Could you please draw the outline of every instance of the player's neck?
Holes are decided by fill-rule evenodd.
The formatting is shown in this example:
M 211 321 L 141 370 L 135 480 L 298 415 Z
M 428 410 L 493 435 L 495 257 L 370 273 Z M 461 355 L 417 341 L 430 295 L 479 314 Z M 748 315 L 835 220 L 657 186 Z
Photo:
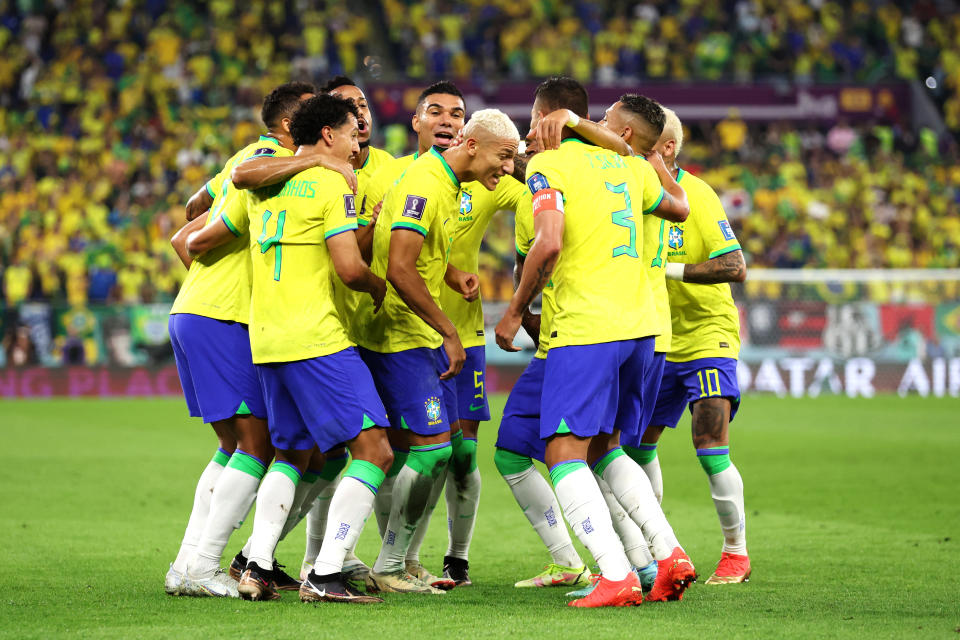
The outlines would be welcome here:
M 291 151 L 296 151 L 297 147 L 293 143 L 292 137 L 288 134 L 284 132 L 280 132 L 270 129 L 267 133 L 268 136 L 276 139 L 281 146 Z
M 467 152 L 465 145 L 459 145 L 446 150 L 441 154 L 454 174 L 461 183 L 469 182 L 477 178 L 470 169 L 470 158 Z
M 360 148 L 360 153 L 353 162 L 353 166 L 355 170 L 359 170 L 364 166 L 368 159 L 370 154 L 369 145 Z

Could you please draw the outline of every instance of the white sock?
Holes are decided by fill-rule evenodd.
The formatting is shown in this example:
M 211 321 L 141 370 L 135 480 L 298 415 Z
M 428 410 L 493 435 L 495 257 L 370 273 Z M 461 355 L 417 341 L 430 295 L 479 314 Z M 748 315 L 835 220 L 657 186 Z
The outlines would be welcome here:
M 212 495 L 209 515 L 194 555 L 188 562 L 188 573 L 192 578 L 209 578 L 219 569 L 223 552 L 233 531 L 241 526 L 255 500 L 262 476 L 258 477 L 231 464 L 221 472 Z M 240 455 L 239 451 L 234 454 L 234 458 Z
M 709 476 L 711 495 L 714 501 L 724 536 L 723 551 L 740 555 L 747 555 L 745 532 L 745 514 L 742 479 L 736 467 L 732 463 L 726 469 L 716 474 Z
M 175 571 L 182 573 L 186 571 L 188 561 L 194 553 L 208 517 L 212 496 L 217 480 L 224 469 L 224 465 L 214 459 L 206 467 L 198 480 L 192 509 L 179 550 L 173 565 Z
M 430 496 L 435 485 L 434 478 L 422 474 L 405 464 L 395 478 L 390 516 L 382 546 L 373 569 L 377 574 L 404 570 L 406 554 L 418 525 L 426 511 Z
M 522 472 L 503 476 L 524 514 L 551 554 L 553 562 L 562 566 L 574 568 L 583 567 L 584 563 L 574 547 L 564 522 L 560 516 L 561 511 L 555 495 L 546 479 L 532 465 Z
M 658 455 L 648 463 L 640 465 L 642 469 L 649 479 L 653 492 L 658 502 L 662 505 L 663 493 L 663 485 L 661 469 Z
M 263 569 L 272 569 L 276 546 L 293 505 L 298 484 L 284 471 L 278 469 L 283 463 L 275 463 L 264 479 L 257 497 L 257 503 L 252 534 L 249 542 L 250 550 L 247 556 L 248 563 L 253 562 Z M 283 465 L 292 470 L 293 466 Z
M 289 514 L 279 539 L 281 541 L 303 520 L 309 510 L 306 505 L 314 502 L 322 486 L 318 486 L 322 482 L 318 479 L 309 481 L 302 476 L 297 485 L 293 503 Z
M 305 563 L 312 564 L 321 550 L 331 500 L 337 488 L 337 482 L 328 482 L 318 494 L 306 517 L 306 546 L 304 558 Z
M 632 569 L 613 527 L 609 512 L 604 501 L 603 496 L 589 468 L 582 462 L 573 470 L 568 472 L 555 482 L 555 491 L 565 517 L 575 534 L 591 553 L 599 566 L 602 576 L 614 582 L 625 579 Z
M 607 464 L 602 474 L 603 479 L 607 482 L 617 499 L 627 513 L 642 530 L 654 558 L 659 561 L 668 558 L 679 544 L 673 531 L 653 493 L 649 480 L 646 475 L 630 457 L 624 454 L 615 458 Z
M 382 540 L 385 536 L 391 512 L 393 490 L 398 474 L 386 477 L 378 490 L 374 503 L 374 511 L 377 519 L 378 531 Z
M 318 575 L 324 575 L 341 572 L 345 556 L 353 548 L 366 520 L 372 511 L 375 495 L 367 485 L 353 477 L 343 477 L 338 484 L 334 495 L 330 503 L 328 523 L 323 545 L 314 563 L 313 571 Z
M 598 485 L 602 492 L 610 513 L 613 526 L 622 543 L 626 554 L 633 567 L 642 568 L 647 566 L 654 561 L 640 527 L 632 520 L 617 500 L 606 481 L 595 475 Z
M 478 467 L 470 472 L 458 483 L 452 468 L 448 472 L 446 482 L 445 496 L 447 505 L 449 540 L 446 556 L 468 560 L 469 549 L 475 525 L 481 491 L 481 476 Z
M 405 557 L 405 563 L 419 563 L 419 553 L 428 530 L 432 515 L 444 486 L 446 474 L 441 472 L 435 479 L 424 512 L 410 541 Z

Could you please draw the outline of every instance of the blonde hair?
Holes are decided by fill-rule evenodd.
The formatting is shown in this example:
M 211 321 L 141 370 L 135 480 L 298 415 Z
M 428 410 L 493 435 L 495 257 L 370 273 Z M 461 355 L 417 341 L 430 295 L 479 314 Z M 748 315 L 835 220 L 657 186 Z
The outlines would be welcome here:
M 684 137 L 682 124 L 675 112 L 667 107 L 662 107 L 666 118 L 661 136 L 675 141 L 675 156 L 678 156 L 682 147 Z
M 473 113 L 463 129 L 463 138 L 474 137 L 482 131 L 496 138 L 519 141 L 520 137 L 517 127 L 507 115 L 498 109 L 483 109 Z

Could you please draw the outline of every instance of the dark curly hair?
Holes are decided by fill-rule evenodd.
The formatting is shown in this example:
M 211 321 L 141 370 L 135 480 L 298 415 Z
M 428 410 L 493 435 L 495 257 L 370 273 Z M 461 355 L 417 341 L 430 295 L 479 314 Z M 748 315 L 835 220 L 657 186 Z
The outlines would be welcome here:
M 337 75 L 326 83 L 321 90 L 324 93 L 329 93 L 338 88 L 345 86 L 359 86 L 350 78 L 343 75 Z
M 537 88 L 535 94 L 535 101 L 539 100 L 541 105 L 550 111 L 562 109 L 568 109 L 580 117 L 588 117 L 589 103 L 587 92 L 581 84 L 572 78 L 563 76 L 554 76 L 542 82 Z
M 655 135 L 659 136 L 662 132 L 666 120 L 665 114 L 661 105 L 648 97 L 636 94 L 624 94 L 619 99 L 625 109 L 641 118 L 650 125 Z
M 301 103 L 294 113 L 291 124 L 291 134 L 295 145 L 313 145 L 319 141 L 323 127 L 337 128 L 347 122 L 350 114 L 359 119 L 359 113 L 352 101 L 328 94 L 321 93 Z
M 284 117 L 289 117 L 299 104 L 301 96 L 305 94 L 314 94 L 318 91 L 312 83 L 296 81 L 282 84 L 271 91 L 264 100 L 261 111 L 261 119 L 268 129 L 276 128 Z

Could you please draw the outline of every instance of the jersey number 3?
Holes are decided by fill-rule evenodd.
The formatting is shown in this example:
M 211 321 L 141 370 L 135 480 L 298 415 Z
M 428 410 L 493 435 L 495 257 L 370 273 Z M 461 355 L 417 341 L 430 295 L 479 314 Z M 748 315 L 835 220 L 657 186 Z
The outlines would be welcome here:
M 625 255 L 634 258 L 638 257 L 636 245 L 637 235 L 636 224 L 633 217 L 630 195 L 626 183 L 614 184 L 605 181 L 605 186 L 607 190 L 613 193 L 623 195 L 625 207 L 623 209 L 612 212 L 612 224 L 624 227 L 629 230 L 629 244 L 617 246 L 613 250 L 613 258 Z
M 262 228 L 262 232 L 257 240 L 262 254 L 264 254 L 272 248 L 275 250 L 274 265 L 274 281 L 280 281 L 282 258 L 282 245 L 280 241 L 284 230 L 285 216 L 286 212 L 285 210 L 278 212 L 276 220 L 276 230 L 273 236 L 267 238 L 267 226 L 269 221 L 273 215 L 272 211 L 266 210 L 263 215 Z

